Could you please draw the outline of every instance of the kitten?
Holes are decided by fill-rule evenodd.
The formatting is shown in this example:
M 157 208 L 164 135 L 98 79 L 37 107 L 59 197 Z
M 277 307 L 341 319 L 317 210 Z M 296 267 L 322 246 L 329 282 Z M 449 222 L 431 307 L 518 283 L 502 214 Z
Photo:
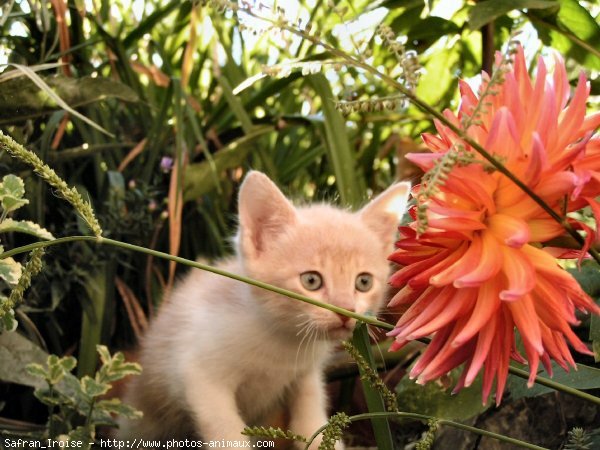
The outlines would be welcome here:
M 323 373 L 328 357 L 339 340 L 350 337 L 356 321 L 324 309 L 209 273 L 193 270 L 177 285 L 147 332 L 141 350 L 142 375 L 133 381 L 124 401 L 143 411 L 143 419 L 122 422 L 119 438 L 124 439 L 138 438 L 164 440 L 202 437 L 204 441 L 248 441 L 241 433 L 245 426 L 259 423 L 273 409 L 283 404 L 290 410 L 290 431 L 309 437 L 327 421 Z M 219 264 L 222 269 L 244 275 L 360 313 L 375 312 L 381 307 L 389 270 L 387 259 L 392 250 L 397 225 L 405 210 L 410 185 L 406 182 L 393 185 L 355 214 L 324 204 L 295 208 L 263 173 L 252 171 L 244 181 L 239 192 L 239 231 L 236 239 L 237 255 Z M 320 440 L 310 447 L 316 449 Z

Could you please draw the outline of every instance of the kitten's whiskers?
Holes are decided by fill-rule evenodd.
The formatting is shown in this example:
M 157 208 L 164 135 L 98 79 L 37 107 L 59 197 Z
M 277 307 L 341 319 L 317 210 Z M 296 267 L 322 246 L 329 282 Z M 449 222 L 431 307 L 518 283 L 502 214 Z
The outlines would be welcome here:
M 310 340 L 310 336 L 316 325 L 312 321 L 310 317 L 307 317 L 304 321 L 300 322 L 297 326 L 299 330 L 296 334 L 296 336 L 303 334 L 302 338 L 297 348 L 297 352 L 296 353 L 294 370 L 297 374 L 298 368 L 298 360 L 304 341 L 308 338 L 307 342 L 311 341 Z

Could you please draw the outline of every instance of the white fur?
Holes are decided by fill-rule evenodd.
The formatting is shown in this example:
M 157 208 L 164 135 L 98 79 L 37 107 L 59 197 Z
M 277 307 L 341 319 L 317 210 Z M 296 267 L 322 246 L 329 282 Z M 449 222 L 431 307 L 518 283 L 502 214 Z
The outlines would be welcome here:
M 335 313 L 226 278 L 193 269 L 175 288 L 151 326 L 142 344 L 141 359 L 143 374 L 132 382 L 125 400 L 144 412 L 144 418 L 137 421 L 122 421 L 119 437 L 123 439 L 142 438 L 150 439 L 197 438 L 201 436 L 203 440 L 247 440 L 240 433 L 245 426 L 258 424 L 275 408 L 285 404 L 290 410 L 290 430 L 308 437 L 327 421 L 323 372 L 329 355 L 339 339 L 349 337 L 355 321 L 343 319 Z M 392 249 L 396 226 L 405 209 L 409 187 L 406 183 L 395 184 L 356 214 L 324 205 L 295 208 L 266 176 L 258 172 L 250 172 L 240 189 L 239 204 L 240 229 L 237 239 L 238 255 L 220 263 L 219 267 L 361 313 L 377 311 L 381 306 L 388 273 L 387 257 Z M 300 273 L 318 270 L 324 277 L 324 286 L 316 291 L 307 291 L 300 282 Z M 369 292 L 359 292 L 354 285 L 355 277 L 364 271 L 374 274 L 374 284 Z

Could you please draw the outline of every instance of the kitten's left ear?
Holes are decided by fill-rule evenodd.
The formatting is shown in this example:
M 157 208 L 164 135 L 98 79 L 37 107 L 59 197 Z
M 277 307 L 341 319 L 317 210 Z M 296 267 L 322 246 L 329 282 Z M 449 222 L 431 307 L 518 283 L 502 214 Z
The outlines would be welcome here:
M 411 186 L 409 182 L 400 182 L 392 185 L 366 205 L 359 213 L 361 218 L 379 237 L 383 245 L 387 248 L 391 249 L 394 242 L 394 238 L 399 224 L 407 208 L 407 204 Z
M 284 232 L 291 226 L 296 223 L 296 211 L 292 204 L 266 175 L 257 171 L 250 171 L 246 177 L 240 188 L 238 203 L 239 219 L 240 224 L 239 237 L 243 255 L 248 259 L 257 258 L 265 249 L 270 241 L 275 240 L 277 236 Z

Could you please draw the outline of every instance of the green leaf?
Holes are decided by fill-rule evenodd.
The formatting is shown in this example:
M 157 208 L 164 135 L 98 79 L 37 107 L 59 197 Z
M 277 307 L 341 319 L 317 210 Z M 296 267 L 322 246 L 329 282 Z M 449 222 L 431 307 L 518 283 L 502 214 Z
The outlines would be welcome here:
M 133 29 L 122 41 L 123 48 L 127 49 L 134 44 L 141 40 L 145 34 L 151 33 L 156 26 L 170 14 L 178 8 L 181 7 L 181 0 L 174 0 L 165 5 L 162 5 L 145 18 L 138 24 Z
M 568 372 L 565 371 L 553 361 L 552 366 L 554 375 L 551 379 L 555 382 L 560 383 L 576 389 L 595 389 L 600 388 L 600 369 L 581 364 L 577 364 L 577 370 L 572 369 Z M 533 387 L 528 388 L 525 380 L 510 374 L 508 381 L 508 387 L 511 393 L 511 397 L 517 399 L 523 397 L 532 397 L 555 391 L 553 389 L 536 383 Z M 540 377 L 550 378 L 549 374 L 544 370 L 537 372 Z M 521 366 L 514 364 L 526 370 L 525 366 Z
M 316 74 L 305 77 L 321 100 L 321 105 L 324 117 L 324 140 L 328 153 L 328 157 L 332 167 L 337 187 L 344 205 L 355 206 L 359 205 L 362 200 L 362 195 L 364 183 L 360 176 L 361 172 L 355 171 L 355 156 L 352 151 L 347 135 L 347 131 L 344 119 L 340 112 L 335 107 L 335 99 L 328 81 L 323 74 Z
M 69 372 L 76 367 L 77 363 L 77 360 L 73 357 L 71 356 L 67 356 L 69 357 L 64 357 L 59 360 L 59 364 L 61 367 L 65 372 Z
M 96 349 L 100 357 L 101 362 L 105 365 L 111 363 L 112 359 L 112 358 L 109 351 L 107 346 L 103 345 L 98 345 L 97 344 Z
M 68 441 L 73 443 L 80 449 L 85 450 L 89 450 L 94 440 L 95 434 L 89 426 L 79 426 L 72 430 L 68 434 Z M 81 446 L 78 444 L 81 443 Z
M 424 72 L 417 87 L 417 95 L 431 105 L 436 106 L 444 99 L 449 91 L 454 92 L 456 84 L 455 71 L 460 60 L 461 50 L 459 45 L 453 45 L 452 47 L 442 46 L 442 41 L 440 41 L 431 48 L 436 50 L 429 58 L 422 61 Z
M 94 271 L 86 274 L 86 281 L 85 288 L 88 296 L 91 301 L 91 307 L 83 312 L 81 337 L 80 342 L 78 375 L 81 377 L 94 374 L 97 366 L 97 346 L 107 338 L 105 336 L 108 332 L 108 316 L 111 304 L 114 300 L 114 293 L 111 287 L 111 281 L 114 277 L 115 264 L 113 260 L 97 265 Z
M 4 332 L 12 332 L 16 330 L 18 323 L 15 318 L 15 314 L 13 309 L 9 309 L 0 316 L 0 334 Z M 0 303 L 7 301 L 7 297 L 3 296 L 0 296 Z
M 82 391 L 87 395 L 93 398 L 105 394 L 110 389 L 110 385 L 103 382 L 99 382 L 93 378 L 86 375 L 81 379 L 81 383 Z
M 555 15 L 545 15 L 537 11 L 529 12 L 528 16 L 531 20 L 544 44 L 552 47 L 559 51 L 561 55 L 571 58 L 590 69 L 600 70 L 600 26 L 597 21 L 584 6 L 575 0 L 559 0 L 560 8 Z
M 4 280 L 11 287 L 15 287 L 22 273 L 22 265 L 14 260 L 11 256 L 0 260 L 0 278 Z
M 216 78 L 221 86 L 225 99 L 230 108 L 236 117 L 240 122 L 245 134 L 247 135 L 251 133 L 254 126 L 251 119 L 243 105 L 239 97 L 235 96 L 228 80 L 223 76 Z
M 571 31 L 581 39 L 585 40 L 592 44 L 596 43 L 600 35 L 600 26 L 595 18 L 591 16 L 590 11 L 579 2 L 575 0 L 559 0 L 560 8 L 557 15 L 558 23 Z
M 584 262 L 580 268 L 569 269 L 568 271 L 577 281 L 585 292 L 592 297 L 596 297 L 600 296 L 600 269 L 597 264 L 591 262 Z
M 63 396 L 63 401 L 72 409 L 78 412 L 80 415 L 85 416 L 89 413 L 90 397 L 85 394 L 82 390 L 81 381 L 76 376 L 69 372 L 66 372 L 60 382 L 52 387 Z
M 600 362 L 600 316 L 592 315 L 590 325 L 590 336 L 589 338 L 592 342 L 592 348 L 594 355 L 595 362 Z
M 463 421 L 470 418 L 488 409 L 490 405 L 482 405 L 481 395 L 482 389 L 482 376 L 478 376 L 470 387 L 464 388 L 457 394 L 451 394 L 452 388 L 456 383 L 462 369 L 455 369 L 444 380 L 443 385 L 438 381 L 428 383 L 424 385 L 420 385 L 404 376 L 397 386 L 398 402 L 402 407 L 403 411 L 419 413 L 428 415 L 443 419 Z
M 29 375 L 40 378 L 44 380 L 48 377 L 48 372 L 45 367 L 41 364 L 35 363 L 31 363 L 26 366 L 26 370 Z
M 23 180 L 19 177 L 12 174 L 9 174 L 4 176 L 0 185 L 0 195 L 4 195 L 9 194 L 17 198 L 21 198 L 25 193 L 25 188 Z
M 124 354 L 120 352 L 116 352 L 113 357 L 104 364 L 99 373 L 102 379 L 110 382 L 118 380 L 130 375 L 139 375 L 142 370 L 141 366 L 137 363 L 130 362 L 126 362 Z
M 366 323 L 358 322 L 355 328 L 352 339 L 352 343 L 356 349 L 360 352 L 370 366 L 376 370 L 375 362 L 371 349 L 370 340 Z M 390 426 L 387 419 L 371 419 L 372 426 L 376 441 L 378 450 L 394 450 L 394 445 Z M 377 390 L 372 387 L 367 381 L 362 383 L 365 398 L 369 412 L 373 413 L 380 412 L 387 412 L 384 400 Z
M 546 9 L 559 6 L 558 2 L 554 0 L 505 0 L 501 1 L 493 0 L 487 0 L 485 1 L 477 2 L 470 11 L 469 16 L 469 27 L 473 30 L 477 30 L 488 23 L 501 16 L 515 9 Z
M 101 400 L 96 403 L 96 407 L 98 410 L 102 410 L 108 413 L 113 414 L 132 419 L 137 419 L 142 417 L 143 413 L 128 405 L 122 403 L 120 399 L 116 398 L 111 398 L 113 399 Z
M 49 355 L 47 359 L 48 373 L 48 382 L 52 385 L 59 383 L 67 373 L 68 373 L 77 365 L 77 361 L 74 357 L 70 356 L 60 358 L 56 355 Z
M 0 233 L 13 232 L 19 232 L 27 234 L 32 235 L 41 239 L 48 240 L 55 240 L 54 236 L 48 231 L 37 224 L 31 221 L 20 220 L 20 221 L 15 220 L 8 218 L 0 223 Z
M 0 334 L 0 381 L 10 383 L 14 383 L 32 387 L 41 387 L 46 384 L 43 378 L 41 378 L 28 372 L 27 366 L 33 364 L 41 366 L 45 366 L 47 355 L 44 351 L 26 338 L 18 333 L 14 332 L 4 332 Z
M 419 41 L 425 41 L 433 43 L 442 36 L 460 34 L 461 28 L 453 22 L 439 17 L 431 16 L 414 23 L 414 25 L 411 29 L 408 35 L 408 40 L 411 42 L 416 40 Z
M 45 387 L 43 388 L 39 388 L 34 391 L 34 394 L 37 399 L 44 404 L 50 406 L 59 406 L 66 403 L 66 399 L 61 393 L 54 389 Z
M 23 180 L 15 175 L 10 174 L 5 176 L 4 176 L 0 185 L 0 200 L 3 210 L 8 213 L 13 211 L 30 202 L 26 199 L 22 198 L 25 192 L 25 189 Z

